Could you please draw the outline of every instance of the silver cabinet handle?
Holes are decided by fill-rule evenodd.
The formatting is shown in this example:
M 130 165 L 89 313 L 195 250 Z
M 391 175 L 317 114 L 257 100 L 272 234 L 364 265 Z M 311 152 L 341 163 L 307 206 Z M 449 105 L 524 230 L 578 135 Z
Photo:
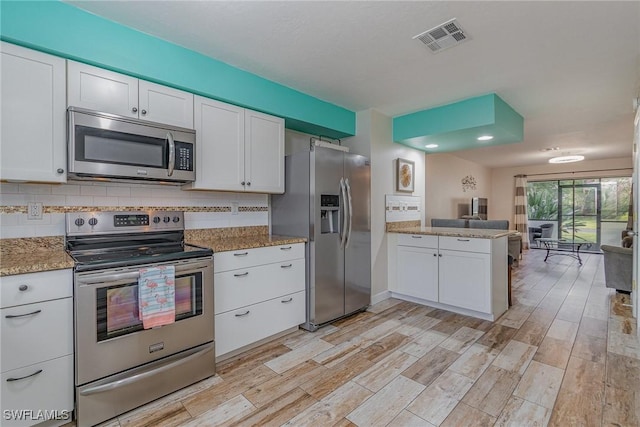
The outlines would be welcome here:
M 147 113 L 147 111 L 143 109 L 142 111 L 141 109 L 141 114 L 144 115 L 148 114 Z
M 247 256 L 248 254 L 248 252 L 245 252 L 241 253 L 234 253 L 234 256 Z
M 465 242 L 469 242 L 471 240 L 469 239 L 457 239 L 457 241 Z
M 60 174 L 64 173 L 64 169 L 62 168 L 58 168 L 57 171 L 58 174 Z
M 21 284 L 18 289 L 20 290 L 18 291 L 23 291 L 23 292 L 27 290 L 28 290 L 29 286 L 25 284 Z
M 292 248 L 292 246 L 289 246 L 285 247 L 281 247 L 280 250 L 291 250 Z
M 281 303 L 289 303 L 293 301 L 293 298 L 291 297 L 287 300 L 281 300 Z
M 241 277 L 248 276 L 249 272 L 243 272 L 245 273 L 235 274 L 234 273 L 234 277 Z
M 169 147 L 168 170 L 168 176 L 172 176 L 175 166 L 175 144 L 173 136 L 171 132 L 167 132 L 166 138 L 168 142 Z
M 246 316 L 250 314 L 250 312 L 248 309 L 245 313 L 237 314 L 235 314 L 235 317 L 242 317 Z
M 281 268 L 291 268 L 292 266 L 291 262 L 290 264 L 285 265 L 281 265 Z
M 245 181 L 242 181 L 241 184 L 243 186 L 247 185 L 246 184 Z
M 42 368 L 41 370 L 40 368 L 39 370 L 29 375 L 28 375 L 21 377 L 16 378 L 12 377 L 6 379 L 7 382 L 12 382 L 21 380 L 35 376 L 43 372 Z
M 423 237 L 421 236 L 412 235 L 411 237 L 416 239 L 420 239 Z
M 249 186 L 251 185 L 251 182 L 247 182 L 246 185 Z
M 28 313 L 17 315 L 6 315 L 5 318 L 10 319 L 14 318 L 18 318 L 35 315 L 41 313 L 42 310 L 38 309 L 40 310 L 38 310 Z
M 138 112 L 138 108 L 137 107 L 133 107 L 132 110 L 133 113 L 137 113 Z

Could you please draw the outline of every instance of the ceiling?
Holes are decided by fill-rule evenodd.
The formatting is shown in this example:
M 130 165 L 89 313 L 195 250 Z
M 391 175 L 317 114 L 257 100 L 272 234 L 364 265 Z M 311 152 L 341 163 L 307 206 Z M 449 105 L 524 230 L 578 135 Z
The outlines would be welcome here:
M 308 94 L 354 111 L 372 108 L 390 116 L 400 115 L 480 95 L 495 92 L 525 118 L 524 142 L 457 152 L 457 156 L 491 167 L 539 164 L 558 153 L 583 154 L 588 160 L 631 156 L 633 135 L 633 99 L 640 95 L 640 1 L 580 1 L 511 1 L 408 1 L 149 1 L 67 1 L 72 4 L 104 17 L 201 53 Z M 412 37 L 455 17 L 472 40 L 433 55 L 426 46 Z M 561 147 L 557 152 L 541 152 L 545 147 Z

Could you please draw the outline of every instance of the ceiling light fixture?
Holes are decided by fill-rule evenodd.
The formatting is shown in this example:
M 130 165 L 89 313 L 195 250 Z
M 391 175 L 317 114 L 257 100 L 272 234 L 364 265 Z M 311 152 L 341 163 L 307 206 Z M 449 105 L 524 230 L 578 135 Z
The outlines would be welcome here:
M 494 137 L 490 135 L 484 135 L 477 138 L 478 141 L 488 141 L 493 139 Z
M 584 156 L 580 155 L 569 155 L 565 156 L 562 156 L 556 157 L 549 159 L 549 163 L 558 164 L 563 163 L 567 163 L 576 162 L 584 160 Z
M 556 151 L 560 150 L 560 147 L 556 147 L 558 146 L 554 147 L 549 147 L 540 149 L 540 151 L 545 152 L 552 151 Z
M 424 146 L 426 147 L 424 148 L 434 149 L 432 148 L 437 148 L 438 146 L 438 144 L 429 144 Z

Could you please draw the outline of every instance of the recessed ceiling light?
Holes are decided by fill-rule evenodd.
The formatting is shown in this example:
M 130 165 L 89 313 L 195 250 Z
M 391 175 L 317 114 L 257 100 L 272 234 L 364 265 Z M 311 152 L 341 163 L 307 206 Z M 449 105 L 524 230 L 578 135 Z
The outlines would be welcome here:
M 490 135 L 484 135 L 477 138 L 478 141 L 488 141 L 493 139 L 494 137 Z
M 584 160 L 584 156 L 580 155 L 569 155 L 567 156 L 562 156 L 556 157 L 549 159 L 549 163 L 555 163 L 553 164 L 563 163 L 567 163 L 576 162 Z
M 438 144 L 429 144 L 424 146 L 426 147 L 424 148 L 428 148 L 430 149 L 439 147 L 438 146 Z

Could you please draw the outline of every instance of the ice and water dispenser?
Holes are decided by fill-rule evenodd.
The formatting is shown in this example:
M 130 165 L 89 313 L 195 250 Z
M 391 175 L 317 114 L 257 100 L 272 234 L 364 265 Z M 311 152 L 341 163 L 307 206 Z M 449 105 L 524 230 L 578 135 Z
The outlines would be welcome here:
M 339 233 L 339 195 L 332 195 L 322 194 L 321 197 L 320 215 L 321 221 L 321 234 L 332 233 Z

